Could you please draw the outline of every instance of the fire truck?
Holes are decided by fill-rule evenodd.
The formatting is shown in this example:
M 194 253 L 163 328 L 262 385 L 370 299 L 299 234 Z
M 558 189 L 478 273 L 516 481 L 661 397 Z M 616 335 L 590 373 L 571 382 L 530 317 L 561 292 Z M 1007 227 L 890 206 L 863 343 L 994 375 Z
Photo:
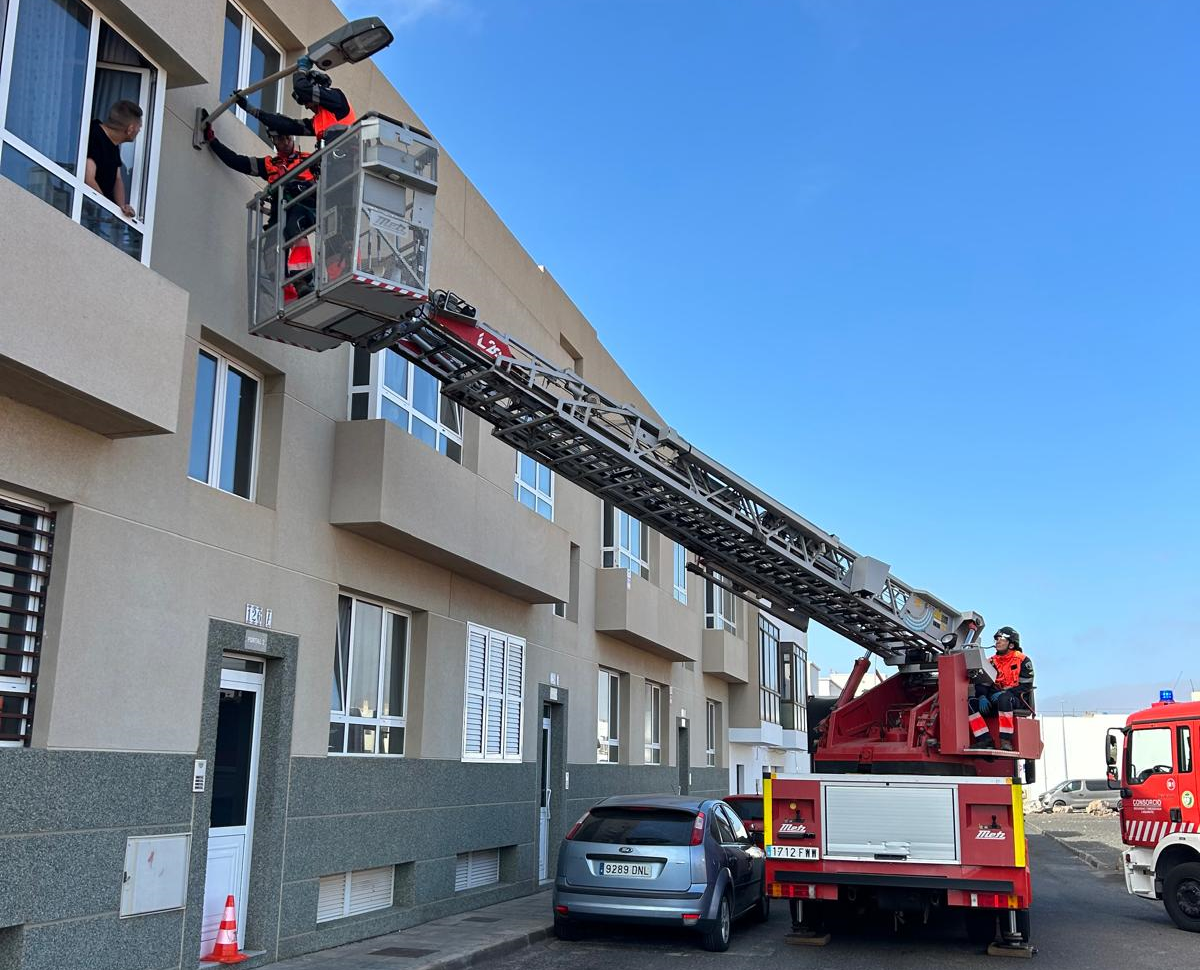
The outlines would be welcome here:
M 1042 746 L 1030 691 L 1025 696 L 1010 751 L 969 749 L 968 697 L 992 675 L 979 641 L 984 621 L 896 578 L 886 563 L 860 554 L 699 451 L 677 433 L 477 319 L 475 308 L 453 294 L 427 287 L 438 151 L 428 134 L 372 113 L 251 201 L 249 237 L 249 332 L 319 352 L 348 343 L 367 351 L 391 348 L 440 379 L 443 395 L 492 424 L 493 435 L 681 544 L 697 557 L 687 568 L 765 612 L 803 629 L 813 620 L 866 648 L 840 698 L 809 713 L 816 737 L 814 776 L 767 778 L 764 834 L 770 895 L 793 902 L 795 939 L 820 939 L 824 919 L 836 909 L 873 905 L 909 920 L 948 906 L 966 910 L 971 936 L 1008 952 L 1029 953 L 1030 879 L 1022 821 L 1021 780 L 1029 780 Z M 890 678 L 859 697 L 856 691 L 873 657 L 896 669 Z M 319 169 L 319 177 L 288 193 L 287 182 Z M 309 218 L 289 220 L 288 209 L 308 206 Z
M 1200 933 L 1200 805 L 1200 781 L 1193 758 L 1193 738 L 1200 730 L 1200 701 L 1176 703 L 1167 691 L 1162 699 L 1145 710 L 1129 715 L 1125 727 L 1110 729 L 1106 739 L 1106 757 L 1110 787 L 1120 788 L 1120 822 L 1123 841 L 1128 848 L 1122 853 L 1127 892 L 1152 900 L 1162 900 L 1168 914 L 1179 928 Z

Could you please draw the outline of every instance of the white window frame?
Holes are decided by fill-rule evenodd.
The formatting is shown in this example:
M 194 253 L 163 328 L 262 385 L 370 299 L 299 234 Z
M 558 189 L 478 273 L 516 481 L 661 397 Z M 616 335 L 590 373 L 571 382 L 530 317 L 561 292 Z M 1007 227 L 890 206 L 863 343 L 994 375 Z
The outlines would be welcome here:
M 705 626 L 709 629 L 725 630 L 736 637 L 738 630 L 737 614 L 738 608 L 737 597 L 720 585 L 706 579 L 705 616 Z M 720 580 L 725 578 L 719 574 L 715 574 Z
M 620 764 L 621 743 L 620 734 L 621 702 L 621 673 L 607 668 L 599 666 L 597 682 L 597 764 Z M 610 700 L 613 696 L 612 684 L 615 680 L 616 687 L 616 711 L 611 710 Z M 607 722 L 607 739 L 602 735 L 601 724 Z M 607 713 L 607 718 L 601 717 L 602 710 Z M 612 748 L 616 749 L 615 758 L 611 752 Z
M 662 707 L 663 685 L 647 680 L 645 686 L 645 765 L 662 765 L 662 748 L 661 744 L 662 726 Z
M 524 684 L 528 645 L 523 638 L 471 623 L 468 627 L 463 713 L 462 744 L 462 761 L 467 762 L 492 762 L 519 763 L 522 757 L 525 720 Z M 473 699 L 479 701 L 481 714 L 479 748 L 474 750 L 470 744 L 470 723 Z M 483 647 L 483 673 L 481 682 L 473 683 L 472 652 Z M 489 737 L 498 709 L 500 722 L 498 750 L 489 751 Z M 500 686 L 497 691 L 489 684 L 493 671 L 493 663 L 499 666 Z M 516 748 L 512 747 L 511 729 L 514 716 L 516 720 Z
M 603 568 L 619 568 L 649 579 L 649 530 L 645 523 L 606 501 L 602 506 Z M 633 538 L 636 528 L 638 548 L 634 548 Z
M 207 478 L 201 479 L 188 475 L 191 480 L 200 482 L 234 497 L 251 502 L 255 502 L 263 412 L 264 382 L 262 375 L 225 355 L 207 343 L 201 343 L 197 352 L 215 358 L 217 365 L 213 401 L 213 412 L 209 446 L 209 464 Z M 249 490 L 247 497 L 220 487 L 221 460 L 224 448 L 223 433 L 223 421 L 217 418 L 223 416 L 226 399 L 226 379 L 229 368 L 256 382 L 255 411 Z M 193 413 L 196 403 L 195 386 L 193 386 Z M 191 442 L 189 437 L 189 464 Z
M 92 13 L 82 104 L 80 140 L 74 175 L 7 130 L 6 118 L 16 37 L 16 26 L 21 0 L 9 0 L 0 6 L 0 16 L 5 20 L 0 26 L 3 45 L 0 55 L 0 155 L 7 144 L 70 186 L 73 191 L 70 219 L 81 225 L 83 201 L 85 197 L 142 235 L 141 263 L 150 266 L 155 218 L 157 180 L 168 75 L 162 66 L 87 0 L 77 0 Z M 144 74 L 143 92 L 148 99 L 149 72 L 129 65 L 112 65 L 98 61 L 99 36 L 102 21 L 152 65 L 158 76 L 153 104 L 139 103 L 143 110 L 143 123 L 150 126 L 150 142 L 146 145 L 144 130 L 135 142 L 135 154 L 141 152 L 146 169 L 145 176 L 133 189 L 138 200 L 126 200 L 137 209 L 137 222 L 126 217 L 114 203 L 85 184 L 88 135 L 91 127 L 96 69 L 102 67 Z M 141 190 L 142 185 L 146 186 L 145 199 Z
M 394 904 L 395 865 L 322 876 L 319 881 L 318 899 L 322 890 L 337 888 L 332 880 L 341 880 L 342 906 L 338 914 L 321 916 L 319 904 L 316 923 L 322 923 L 357 915 L 391 908 Z M 376 877 L 386 874 L 388 888 L 386 902 L 381 900 L 366 906 L 353 904 L 353 886 L 355 878 Z
M 281 70 L 287 63 L 286 52 L 260 23 L 247 13 L 244 8 L 233 0 L 226 0 L 227 5 L 232 7 L 243 17 L 241 30 L 236 88 L 240 90 L 250 84 L 249 74 L 254 30 L 279 54 Z M 268 106 L 264 97 L 263 109 L 272 113 L 279 113 L 282 99 L 282 82 L 275 82 L 275 106 Z M 230 110 L 242 123 L 250 127 L 247 112 L 242 108 L 235 105 Z M 222 45 L 224 38 L 225 11 L 222 10 Z M 232 92 L 222 91 L 218 93 L 222 100 L 228 97 Z M 224 51 L 222 46 L 222 61 L 224 56 Z
M 687 550 L 679 543 L 673 541 L 673 594 L 675 599 L 681 603 L 686 605 L 688 601 L 687 588 Z
M 717 716 L 718 704 L 711 700 L 706 700 L 706 766 L 711 767 L 717 767 L 716 747 L 717 735 Z
M 354 360 L 357 350 L 350 355 L 349 394 L 347 404 L 347 417 L 351 419 L 355 394 L 368 394 L 367 419 L 384 419 L 384 401 L 393 404 L 407 416 L 407 427 L 391 422 L 412 436 L 413 422 L 419 422 L 436 433 L 434 450 L 461 465 L 464 435 L 462 430 L 456 431 L 442 422 L 442 405 L 448 405 L 457 412 L 459 428 L 464 429 L 465 413 L 463 406 L 444 398 L 440 381 L 430 376 L 437 386 L 438 414 L 436 422 L 412 404 L 416 365 L 406 360 L 406 399 L 384 384 L 386 355 L 395 351 L 389 349 L 370 355 L 368 383 L 364 385 L 354 384 Z M 444 441 L 456 445 L 457 457 L 442 448 Z
M 33 687 L 34 665 L 38 657 L 22 657 L 19 671 L 0 672 L 0 694 L 29 695 Z M 35 558 L 34 567 L 48 574 L 42 577 L 31 577 L 30 593 L 39 594 L 44 598 L 49 588 L 50 550 L 50 540 L 43 536 L 38 538 L 30 552 Z M 51 525 L 51 512 L 47 505 L 22 496 L 0 490 L 0 499 L 27 510 L 38 517 L 36 528 L 41 532 L 49 532 Z M 30 711 L 30 702 L 27 696 L 19 714 L 5 712 L 4 719 L 23 721 L 21 732 L 27 740 L 32 730 L 32 719 L 37 713 Z M 38 618 L 34 616 L 26 617 L 25 630 L 27 640 L 37 635 Z M 18 740 L 0 741 L 0 747 L 26 747 L 26 741 Z M 27 643 L 24 650 L 32 652 L 34 648 Z
M 758 619 L 759 670 L 760 692 L 760 716 L 763 722 L 777 724 L 781 723 L 781 687 L 779 663 L 781 630 L 778 626 L 760 613 Z
M 554 474 L 551 468 L 532 458 L 516 450 L 516 467 L 514 477 L 514 498 L 530 510 L 552 522 L 554 521 Z M 535 485 L 530 486 L 522 477 L 522 460 L 533 465 Z M 548 477 L 548 490 L 543 490 L 537 484 L 543 469 Z M 549 506 L 549 515 L 537 508 L 539 501 Z M 532 507 L 522 499 L 526 494 L 533 503 Z
M 388 614 L 405 620 L 405 633 L 403 675 L 404 689 L 402 697 L 403 713 L 399 715 L 379 715 L 384 687 L 383 678 L 385 655 L 389 645 L 386 635 L 387 622 L 381 623 L 378 663 L 379 678 L 376 688 L 374 716 L 353 715 L 346 711 L 330 711 L 330 723 L 346 725 L 343 735 L 343 751 L 328 751 L 329 756 L 338 757 L 403 758 L 407 741 L 407 702 L 412 634 L 412 616 L 409 612 L 370 598 L 339 592 L 339 605 L 343 597 L 351 601 L 350 628 L 348 632 L 347 667 L 343 673 L 347 707 L 350 703 L 349 689 L 352 682 L 355 660 L 354 646 L 359 603 L 383 610 L 385 622 Z M 404 730 L 404 739 L 398 751 L 347 752 L 351 725 L 373 728 L 398 728 Z M 337 619 L 338 627 L 334 636 L 340 636 L 340 613 Z M 375 746 L 379 747 L 377 732 Z M 337 656 L 340 662 L 340 651 Z

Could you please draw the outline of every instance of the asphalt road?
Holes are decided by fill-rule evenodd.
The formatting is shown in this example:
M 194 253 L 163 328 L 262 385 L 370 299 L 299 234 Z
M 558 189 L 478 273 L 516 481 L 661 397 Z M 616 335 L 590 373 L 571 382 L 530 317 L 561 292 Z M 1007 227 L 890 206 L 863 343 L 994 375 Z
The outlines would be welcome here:
M 1120 970 L 1131 967 L 1191 968 L 1200 965 L 1200 937 L 1176 929 L 1160 904 L 1127 895 L 1120 873 L 1094 871 L 1061 847 L 1043 836 L 1031 835 L 1030 847 L 1034 870 L 1033 941 L 1040 951 L 1032 962 L 992 958 L 968 944 L 960 921 L 949 917 L 928 926 L 904 927 L 897 935 L 888 919 L 839 931 L 824 948 L 793 947 L 782 942 L 789 927 L 786 902 L 773 902 L 771 921 L 761 925 L 737 924 L 729 951 L 723 954 L 704 952 L 695 937 L 682 931 L 596 929 L 579 942 L 545 941 L 493 966 L 507 970 L 654 970 L 681 966 L 769 968 L 885 968 L 889 970 L 1022 965 L 1050 967 L 1058 970 Z

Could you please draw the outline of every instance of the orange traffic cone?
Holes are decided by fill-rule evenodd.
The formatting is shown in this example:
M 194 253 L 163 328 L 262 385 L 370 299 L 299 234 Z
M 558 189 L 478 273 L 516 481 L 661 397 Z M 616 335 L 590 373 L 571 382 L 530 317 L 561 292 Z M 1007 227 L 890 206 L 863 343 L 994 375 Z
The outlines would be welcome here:
M 236 916 L 234 897 L 231 893 L 227 898 L 213 951 L 209 955 L 202 958 L 202 962 L 208 962 L 226 964 L 239 963 L 249 958 L 238 950 Z

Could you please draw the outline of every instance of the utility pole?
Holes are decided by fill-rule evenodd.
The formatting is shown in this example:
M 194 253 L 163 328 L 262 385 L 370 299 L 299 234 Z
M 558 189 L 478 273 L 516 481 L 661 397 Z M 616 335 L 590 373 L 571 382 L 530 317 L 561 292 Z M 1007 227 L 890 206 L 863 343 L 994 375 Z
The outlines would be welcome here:
M 1060 722 L 1062 742 L 1062 748 L 1064 767 L 1064 781 L 1070 778 L 1067 753 L 1066 729 L 1065 712 L 1065 702 L 1060 701 L 1060 714 L 1061 718 Z

